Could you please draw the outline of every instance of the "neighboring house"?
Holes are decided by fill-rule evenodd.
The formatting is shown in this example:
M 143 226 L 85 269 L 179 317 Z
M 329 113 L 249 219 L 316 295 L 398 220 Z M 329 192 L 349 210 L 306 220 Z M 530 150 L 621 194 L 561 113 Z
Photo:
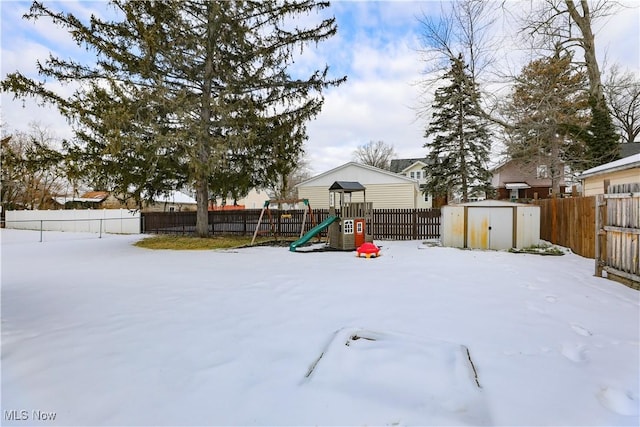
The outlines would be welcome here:
M 263 207 L 266 200 L 270 200 L 269 194 L 264 190 L 254 188 L 250 190 L 247 196 L 239 199 L 234 202 L 233 198 L 227 198 L 225 202 L 220 198 L 216 198 L 215 203 L 212 201 L 208 210 L 227 210 L 250 209 L 260 209 Z
M 418 198 L 416 205 L 417 208 L 429 208 L 433 207 L 434 201 L 430 194 L 424 194 L 423 192 L 424 186 L 426 182 L 425 177 L 425 172 L 424 168 L 428 165 L 428 160 L 425 158 L 412 158 L 408 159 L 393 159 L 390 163 L 390 169 L 391 171 L 418 181 L 419 187 L 421 191 L 421 197 Z
M 155 197 L 151 203 L 144 203 L 142 210 L 144 212 L 170 212 L 193 211 L 197 211 L 197 201 L 192 197 L 179 191 L 173 190 L 167 194 L 161 194 Z
M 591 196 L 605 193 L 605 189 L 610 185 L 627 184 L 640 184 L 640 152 L 621 159 L 598 166 L 584 171 L 579 177 L 582 181 L 583 196 Z M 628 145 L 629 143 L 621 145 Z
M 330 199 L 329 187 L 336 181 L 345 181 L 358 182 L 366 188 L 365 192 L 352 193 L 352 202 L 361 202 L 366 194 L 366 202 L 373 202 L 373 209 L 416 208 L 420 205 L 420 199 L 424 198 L 419 189 L 417 179 L 413 179 L 385 170 L 374 167 L 353 162 L 349 162 L 311 178 L 296 185 L 299 198 L 308 198 L 311 208 L 329 209 Z
M 513 201 L 518 200 L 550 198 L 552 194 L 552 183 L 547 166 L 543 164 L 525 163 L 512 160 L 508 160 L 499 164 L 491 170 L 492 175 L 491 185 L 496 189 L 496 198 L 500 200 L 509 200 Z M 568 189 L 564 178 L 565 174 L 563 173 L 560 179 L 560 192 L 563 193 Z
M 53 199 L 59 207 L 58 209 L 98 209 L 109 208 L 108 204 L 110 197 L 109 191 L 91 191 L 83 194 L 79 197 L 69 196 L 58 196 L 53 198 Z

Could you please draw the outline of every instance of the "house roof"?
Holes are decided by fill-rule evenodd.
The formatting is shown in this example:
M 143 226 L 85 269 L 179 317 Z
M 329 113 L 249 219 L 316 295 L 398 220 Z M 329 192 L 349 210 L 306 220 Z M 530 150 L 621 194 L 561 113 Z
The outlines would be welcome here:
M 335 181 L 329 188 L 330 192 L 331 191 L 341 190 L 348 193 L 358 191 L 364 191 L 365 187 L 358 182 L 350 181 Z
M 514 182 L 512 183 L 505 183 L 505 188 L 509 190 L 514 189 L 528 189 L 532 187 L 525 182 Z
M 53 200 L 57 203 L 61 205 L 66 205 L 64 204 L 74 202 L 91 203 L 101 203 L 104 199 L 92 197 L 77 197 L 59 196 L 57 197 L 53 197 Z
M 390 163 L 390 171 L 397 173 L 401 173 L 407 169 L 408 169 L 414 165 L 419 162 L 425 165 L 429 165 L 429 161 L 425 158 L 407 158 L 405 159 L 392 159 Z
M 81 196 L 81 199 L 90 199 L 90 201 L 100 202 L 104 200 L 108 197 L 109 193 L 106 191 L 89 191 L 91 192 L 87 192 Z M 79 200 L 77 197 L 75 200 Z
M 389 171 L 375 167 L 354 162 L 349 162 L 308 179 L 296 185 L 296 187 L 305 186 L 321 185 L 322 181 L 330 181 L 326 183 L 327 187 L 337 180 L 344 179 L 358 180 L 366 185 L 369 184 L 380 183 L 378 182 L 368 182 L 361 177 L 355 177 L 352 175 L 365 175 L 370 178 L 375 176 L 380 182 L 410 182 L 417 186 L 419 182 L 415 179 L 411 178 Z M 352 174 L 346 171 L 351 168 Z M 336 178 L 329 179 L 333 174 Z M 353 171 L 360 171 L 354 174 Z
M 197 204 L 197 201 L 193 198 L 179 191 L 173 190 L 166 194 L 161 194 L 154 197 L 154 202 L 159 203 L 189 204 Z
M 640 142 L 635 142 L 631 143 L 624 143 L 620 144 L 620 156 L 623 158 L 631 156 L 640 153 Z
M 580 174 L 579 178 L 581 179 L 602 174 L 635 168 L 640 168 L 640 153 L 598 166 L 587 170 Z

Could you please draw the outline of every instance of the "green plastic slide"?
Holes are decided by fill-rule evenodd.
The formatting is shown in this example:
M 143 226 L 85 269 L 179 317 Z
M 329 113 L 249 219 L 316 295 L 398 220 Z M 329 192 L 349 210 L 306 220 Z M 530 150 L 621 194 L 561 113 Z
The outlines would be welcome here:
M 306 243 L 316 235 L 335 221 L 340 218 L 336 216 L 330 216 L 322 222 L 313 228 L 298 240 L 291 243 L 289 247 L 290 251 L 295 252 L 297 247 Z

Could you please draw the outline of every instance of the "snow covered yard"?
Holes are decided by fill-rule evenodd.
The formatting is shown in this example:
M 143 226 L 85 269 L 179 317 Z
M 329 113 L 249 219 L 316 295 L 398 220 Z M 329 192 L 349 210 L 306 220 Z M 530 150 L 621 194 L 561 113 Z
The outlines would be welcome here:
M 40 244 L 38 232 L 2 230 L 2 425 L 562 425 L 638 425 L 640 421 L 640 293 L 610 281 L 593 277 L 593 261 L 572 254 L 556 257 L 423 246 L 420 242 L 381 242 L 382 256 L 376 259 L 356 258 L 353 252 L 293 253 L 284 248 L 259 247 L 230 251 L 151 251 L 130 245 L 141 236 L 87 235 L 48 232 Z

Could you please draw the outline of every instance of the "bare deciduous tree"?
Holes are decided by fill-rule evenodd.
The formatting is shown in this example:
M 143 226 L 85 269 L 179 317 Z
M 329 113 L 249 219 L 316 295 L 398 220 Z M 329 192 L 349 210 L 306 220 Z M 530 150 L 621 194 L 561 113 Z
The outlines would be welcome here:
M 588 92 L 592 119 L 588 130 L 584 160 L 584 167 L 589 167 L 615 160 L 619 154 L 618 137 L 604 93 L 601 70 L 596 54 L 594 27 L 601 20 L 616 13 L 620 7 L 619 2 L 603 0 L 590 1 L 586 0 L 546 0 L 535 4 L 540 5 L 526 19 L 526 27 L 530 36 L 538 40 L 538 47 L 546 49 L 556 49 L 561 48 L 568 52 L 580 52 L 582 56 L 574 56 L 576 64 L 585 68 L 588 79 Z
M 419 117 L 428 118 L 431 114 L 430 94 L 439 83 L 442 75 L 448 71 L 451 61 L 456 59 L 461 55 L 473 80 L 477 84 L 482 96 L 480 106 L 486 119 L 503 127 L 511 126 L 503 118 L 499 117 L 497 108 L 498 98 L 488 91 L 485 91 L 484 83 L 504 82 L 506 75 L 503 71 L 493 67 L 500 62 L 496 56 L 504 42 L 500 36 L 505 33 L 497 28 L 500 14 L 500 3 L 483 0 L 464 0 L 457 2 L 452 2 L 442 7 L 441 12 L 437 17 L 424 14 L 418 19 L 422 27 L 421 40 L 422 47 L 421 51 L 426 68 L 420 85 L 425 103 L 416 109 Z M 503 13 L 509 13 L 504 8 Z
M 373 166 L 382 169 L 389 169 L 391 161 L 396 155 L 393 145 L 389 145 L 380 140 L 378 141 L 371 141 L 364 145 L 359 146 L 353 153 L 353 156 L 355 161 L 363 164 Z
M 63 156 L 55 146 L 55 138 L 47 129 L 33 123 L 28 132 L 21 132 L 2 138 L 1 148 L 2 166 L 2 204 L 4 209 L 42 209 L 51 207 L 51 198 L 57 195 L 66 188 L 65 174 Z
M 457 59 L 461 54 L 474 81 L 495 61 L 497 41 L 492 29 L 496 21 L 496 3 L 479 0 L 465 0 L 451 4 L 451 8 L 442 7 L 440 16 L 434 17 L 424 14 L 418 19 L 422 27 L 422 39 L 423 53 L 436 61 L 429 61 L 429 68 L 425 72 L 435 74 L 434 78 L 438 79 L 442 72 L 446 72 L 450 65 L 450 61 Z
M 604 92 L 611 110 L 614 122 L 621 135 L 623 142 L 635 142 L 636 138 L 640 135 L 640 80 L 636 74 L 632 72 L 622 72 L 618 66 L 612 66 L 608 72 L 604 84 Z
M 578 47 L 583 53 L 583 64 L 586 68 L 589 79 L 589 89 L 590 97 L 599 103 L 604 102 L 604 95 L 601 70 L 596 56 L 595 37 L 593 29 L 596 23 L 618 12 L 622 6 L 617 1 L 601 0 L 590 2 L 586 0 L 546 0 L 537 4 L 538 8 L 529 15 L 526 24 L 527 34 L 538 38 L 537 47 L 553 49 L 560 43 L 564 49 L 571 50 Z

